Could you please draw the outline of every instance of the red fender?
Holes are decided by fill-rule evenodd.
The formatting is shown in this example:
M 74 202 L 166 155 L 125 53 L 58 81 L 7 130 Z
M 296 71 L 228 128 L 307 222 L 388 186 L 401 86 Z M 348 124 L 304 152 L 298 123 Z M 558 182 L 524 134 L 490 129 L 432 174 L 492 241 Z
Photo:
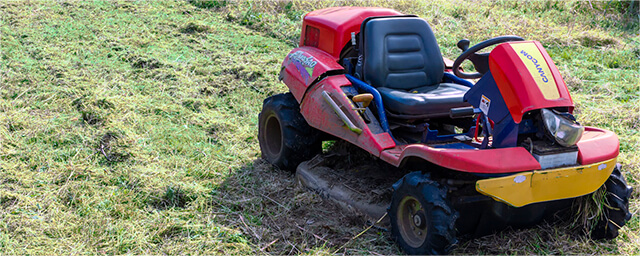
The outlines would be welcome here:
M 583 165 L 591 164 L 608 160 L 617 157 L 619 153 L 619 141 L 617 135 L 610 131 L 592 127 L 585 127 L 585 130 L 581 139 L 577 144 L 578 148 L 579 148 L 578 161 Z
M 522 147 L 505 148 L 495 149 L 446 149 L 436 148 L 421 144 L 413 144 L 409 145 L 404 145 L 384 150 L 380 156 L 383 160 L 395 166 L 400 166 L 408 159 L 412 157 L 420 158 L 446 168 L 463 172 L 495 174 L 520 172 L 536 170 L 540 170 L 540 165 L 527 150 Z M 586 165 L 605 161 L 616 158 L 619 153 L 619 141 L 616 135 L 612 132 L 607 130 L 590 127 L 585 127 L 585 131 L 582 138 L 577 144 L 579 149 L 578 158 L 578 162 L 582 165 Z
M 285 59 L 282 64 L 282 69 L 280 76 L 283 82 L 288 86 L 290 91 L 299 102 L 301 101 L 307 89 L 318 77 L 327 72 L 335 70 L 343 70 L 342 66 L 335 62 L 334 58 L 325 52 L 313 47 L 300 47 L 292 50 Z
M 412 144 L 382 151 L 381 158 L 387 162 L 395 166 L 399 166 L 411 157 L 421 158 L 427 161 L 446 168 L 463 172 L 495 174 L 500 173 L 507 173 L 528 171 L 541 169 L 540 165 L 530 153 L 522 147 L 505 148 L 497 149 L 446 149 L 436 148 L 421 144 Z
M 311 88 L 300 105 L 301 112 L 310 126 L 311 126 L 349 142 L 360 147 L 374 155 L 379 157 L 382 150 L 396 146 L 395 143 L 389 134 L 385 132 L 374 134 L 369 128 L 358 112 L 354 110 L 355 106 L 350 99 L 346 96 L 341 87 L 346 86 L 351 86 L 351 84 L 344 75 L 337 75 L 325 78 Z M 357 133 L 347 128 L 342 120 L 330 105 L 323 97 L 323 92 L 326 92 L 340 108 L 345 115 L 357 128 L 361 129 L 361 133 Z

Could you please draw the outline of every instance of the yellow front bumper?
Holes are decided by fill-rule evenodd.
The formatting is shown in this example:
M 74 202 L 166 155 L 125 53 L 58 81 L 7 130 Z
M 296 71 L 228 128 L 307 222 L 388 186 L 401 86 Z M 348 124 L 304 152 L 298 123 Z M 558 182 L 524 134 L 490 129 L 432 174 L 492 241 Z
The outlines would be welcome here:
M 534 203 L 577 197 L 591 193 L 598 189 L 609 177 L 615 166 L 617 157 L 613 159 L 593 164 L 575 167 L 560 168 L 548 170 L 543 170 L 519 173 L 514 175 L 503 177 L 480 180 L 476 182 L 476 189 L 478 192 L 515 207 L 519 207 Z

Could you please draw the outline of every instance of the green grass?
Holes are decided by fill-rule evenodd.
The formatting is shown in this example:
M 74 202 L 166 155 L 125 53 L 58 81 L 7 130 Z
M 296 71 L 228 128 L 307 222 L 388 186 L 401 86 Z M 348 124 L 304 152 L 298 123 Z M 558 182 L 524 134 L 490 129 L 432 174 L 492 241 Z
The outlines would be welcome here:
M 298 188 L 290 175 L 261 162 L 257 138 L 257 115 L 264 97 L 287 90 L 276 78 L 282 59 L 297 42 L 302 14 L 318 8 L 341 5 L 386 6 L 426 18 L 432 24 L 444 56 L 454 59 L 460 51 L 454 45 L 461 37 L 477 42 L 497 35 L 515 34 L 543 43 L 561 71 L 576 103 L 578 118 L 583 124 L 610 129 L 620 136 L 622 169 L 635 190 L 630 208 L 636 214 L 615 240 L 609 242 L 595 241 L 577 237 L 550 224 L 523 231 L 509 231 L 463 243 L 456 253 L 474 254 L 533 253 L 640 254 L 639 190 L 640 186 L 640 112 L 640 41 L 637 9 L 629 9 L 629 2 L 500 1 L 490 2 L 423 1 L 313 2 L 242 2 L 193 0 L 189 1 L 10 1 L 0 3 L 0 246 L 2 254 L 132 253 L 137 254 L 221 254 L 288 253 L 329 254 L 367 226 L 361 218 L 340 211 L 314 194 Z M 351 254 L 400 254 L 385 232 L 373 229 L 347 245 L 344 252 Z

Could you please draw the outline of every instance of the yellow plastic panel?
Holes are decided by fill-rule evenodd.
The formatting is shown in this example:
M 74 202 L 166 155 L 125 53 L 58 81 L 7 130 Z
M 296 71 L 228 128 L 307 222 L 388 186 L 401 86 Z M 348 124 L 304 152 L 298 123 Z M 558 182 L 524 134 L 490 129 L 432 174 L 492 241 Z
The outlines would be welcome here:
M 584 166 L 563 168 L 548 170 L 525 172 L 505 177 L 495 178 L 480 180 L 476 182 L 476 190 L 482 194 L 486 195 L 515 207 L 519 207 L 534 203 L 577 197 L 591 193 L 598 189 L 610 176 L 616 163 L 616 158 L 610 160 Z
M 511 44 L 511 46 L 524 64 L 529 72 L 531 74 L 539 88 L 545 98 L 550 100 L 559 98 L 559 94 L 556 83 L 548 65 L 542 55 L 540 51 L 532 41 L 531 43 L 525 43 Z

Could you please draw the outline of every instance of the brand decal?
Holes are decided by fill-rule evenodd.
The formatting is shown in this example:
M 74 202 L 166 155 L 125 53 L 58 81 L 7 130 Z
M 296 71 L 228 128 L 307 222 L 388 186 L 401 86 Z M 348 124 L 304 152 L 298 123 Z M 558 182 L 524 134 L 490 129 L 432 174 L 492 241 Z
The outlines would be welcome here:
M 297 61 L 301 63 L 302 65 L 307 66 L 313 68 L 316 66 L 317 62 L 318 61 L 315 61 L 313 57 L 309 56 L 310 57 L 305 56 L 303 52 L 301 51 L 296 51 L 295 53 L 291 54 L 289 58 L 295 61 Z
M 543 82 L 547 83 L 549 80 L 546 75 L 541 65 L 539 64 L 537 59 L 523 50 L 521 50 L 520 53 L 521 54 L 524 56 L 534 64 L 536 69 L 538 72 L 538 73 L 542 79 Z
M 514 43 L 510 45 L 514 51 L 513 53 L 517 55 L 521 62 L 521 64 L 515 63 L 519 69 L 521 68 L 531 75 L 531 77 L 521 77 L 524 79 L 529 79 L 533 78 L 533 81 L 540 91 L 545 99 L 550 100 L 558 99 L 560 96 L 559 90 L 551 70 L 552 61 L 548 62 L 547 61 L 544 56 L 546 55 L 544 48 L 540 48 L 533 42 L 525 42 L 521 43 Z
M 293 63 L 299 71 L 301 76 L 305 79 L 305 83 L 309 84 L 309 80 L 313 73 L 314 69 L 317 64 L 317 62 L 314 57 L 310 56 L 306 56 L 302 51 L 297 51 L 289 55 L 289 63 Z

